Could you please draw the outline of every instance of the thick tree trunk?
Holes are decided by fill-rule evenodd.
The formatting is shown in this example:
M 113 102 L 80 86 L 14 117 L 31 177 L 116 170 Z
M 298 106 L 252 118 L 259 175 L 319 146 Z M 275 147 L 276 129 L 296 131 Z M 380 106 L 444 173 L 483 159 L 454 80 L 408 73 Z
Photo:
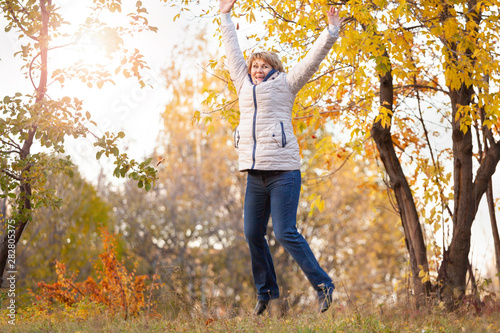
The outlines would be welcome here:
M 449 249 L 449 261 L 447 265 L 446 273 L 441 282 L 443 286 L 443 294 L 445 301 L 451 303 L 464 296 L 466 287 L 466 277 L 468 266 L 468 256 L 470 248 L 471 230 L 481 199 L 487 189 L 492 176 L 500 159 L 500 143 L 492 142 L 492 146 L 488 149 L 476 173 L 475 181 L 473 181 L 473 163 L 472 136 L 470 127 L 465 134 L 460 128 L 460 119 L 457 115 L 459 105 L 470 105 L 473 93 L 472 87 L 467 88 L 464 84 L 459 90 L 452 90 L 451 97 L 452 104 L 453 132 L 454 176 L 454 200 L 453 237 Z
M 400 163 L 395 152 L 390 131 L 390 126 L 384 127 L 380 120 L 375 122 L 372 128 L 371 134 L 377 146 L 380 156 L 390 180 L 390 187 L 394 192 L 397 202 L 405 235 L 406 242 L 410 257 L 411 271 L 412 271 L 417 308 L 424 304 L 425 297 L 429 295 L 431 285 L 429 281 L 423 283 L 419 277 L 419 273 L 421 268 L 428 273 L 428 264 L 425 245 L 423 235 L 413 197 Z M 384 76 L 380 77 L 380 102 L 381 106 L 392 111 L 393 93 L 392 72 L 388 71 Z
M 460 298 L 464 295 L 466 287 L 466 276 L 468 268 L 468 256 L 470 248 L 471 234 L 471 228 L 476 210 L 473 189 L 473 164 L 472 160 L 473 154 L 472 139 L 472 135 L 470 127 L 465 133 L 461 130 L 460 125 L 461 117 L 457 117 L 459 104 L 465 106 L 470 105 L 473 92 L 472 86 L 468 88 L 463 84 L 460 89 L 451 91 L 452 113 L 453 125 L 452 132 L 454 167 L 454 203 L 453 226 L 453 235 L 451 243 L 449 247 L 449 261 L 446 265 L 446 273 L 442 277 L 443 291 L 442 295 L 447 303 L 452 303 L 454 298 Z
M 461 129 L 460 125 L 463 115 L 458 111 L 461 106 L 472 106 L 474 90 L 472 85 L 468 86 L 463 82 L 459 89 L 449 87 L 452 107 L 452 129 L 454 172 L 454 204 L 453 227 L 453 237 L 447 253 L 449 259 L 444 258 L 440 272 L 439 281 L 442 285 L 442 295 L 445 302 L 453 306 L 456 300 L 460 299 L 464 296 L 466 288 L 466 276 L 468 269 L 468 257 L 470 249 L 471 235 L 471 228 L 477 212 L 481 198 L 486 191 L 490 180 L 500 159 L 500 143 L 495 143 L 491 133 L 483 128 L 484 135 L 488 137 L 491 147 L 486 152 L 477 171 L 475 180 L 473 180 L 473 157 L 472 128 Z M 452 51 L 448 60 L 452 64 L 457 65 L 460 61 L 459 56 L 473 60 L 473 53 L 471 49 L 467 49 L 463 54 L 457 52 L 457 45 L 451 42 L 447 47 Z M 477 33 L 481 18 L 479 14 L 476 0 L 469 0 L 468 5 L 469 14 L 466 18 L 467 22 L 474 19 L 476 26 L 474 33 Z
M 463 87 L 457 91 L 452 91 L 451 96 L 453 112 L 452 111 L 453 125 L 452 135 L 453 141 L 454 171 L 454 204 L 453 227 L 453 237 L 449 249 L 449 257 L 450 261 L 447 266 L 447 278 L 445 282 L 443 295 L 445 298 L 462 297 L 465 292 L 466 286 L 466 276 L 468 268 L 468 256 L 470 248 L 471 234 L 471 229 L 476 209 L 473 193 L 473 167 L 472 158 L 473 154 L 472 143 L 472 135 L 470 127 L 465 134 L 461 129 L 460 124 L 461 118 L 456 119 L 459 105 L 470 105 L 473 92 L 472 87 Z

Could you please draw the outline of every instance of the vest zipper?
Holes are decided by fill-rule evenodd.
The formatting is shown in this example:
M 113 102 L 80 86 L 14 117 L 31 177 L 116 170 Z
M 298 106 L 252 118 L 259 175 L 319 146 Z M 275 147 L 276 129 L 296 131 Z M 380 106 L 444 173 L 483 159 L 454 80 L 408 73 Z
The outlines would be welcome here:
M 253 170 L 255 166 L 256 162 L 256 148 L 257 144 L 256 135 L 256 123 L 257 111 L 256 88 L 256 84 L 254 84 L 250 74 L 248 74 L 249 79 L 253 86 L 253 91 L 254 111 L 252 131 L 252 132 L 254 143 L 252 154 L 252 164 L 251 169 Z M 274 69 L 272 69 L 266 76 L 263 81 L 264 82 L 276 72 L 278 72 Z
M 255 155 L 256 153 L 256 148 L 257 144 L 256 137 L 256 125 L 257 109 L 256 90 L 256 85 L 253 85 L 253 91 L 254 111 L 252 133 L 254 142 L 252 154 L 252 164 L 251 169 L 254 169 L 256 161 Z

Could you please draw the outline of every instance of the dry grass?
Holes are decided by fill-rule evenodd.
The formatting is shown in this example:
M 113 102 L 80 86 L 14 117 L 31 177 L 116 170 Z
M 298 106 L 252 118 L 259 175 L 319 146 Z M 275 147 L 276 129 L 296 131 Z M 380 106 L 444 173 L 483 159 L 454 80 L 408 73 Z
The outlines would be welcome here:
M 265 316 L 257 317 L 247 314 L 227 313 L 216 315 L 207 310 L 197 306 L 172 313 L 167 305 L 158 310 L 155 316 L 141 316 L 125 320 L 118 316 L 110 316 L 102 307 L 93 309 L 92 305 L 88 304 L 76 309 L 56 308 L 49 313 L 36 313 L 36 309 L 23 309 L 18 312 L 16 326 L 9 325 L 2 317 L 2 332 L 138 332 L 142 333 L 149 332 L 420 332 L 500 332 L 500 307 L 495 303 L 485 305 L 478 314 L 474 307 L 469 308 L 465 307 L 452 313 L 445 312 L 436 307 L 431 310 L 412 310 L 404 304 L 374 307 L 353 307 L 337 305 L 324 314 L 316 314 L 312 306 L 299 309 L 290 309 L 284 315 L 280 308 L 280 303 L 275 302 Z

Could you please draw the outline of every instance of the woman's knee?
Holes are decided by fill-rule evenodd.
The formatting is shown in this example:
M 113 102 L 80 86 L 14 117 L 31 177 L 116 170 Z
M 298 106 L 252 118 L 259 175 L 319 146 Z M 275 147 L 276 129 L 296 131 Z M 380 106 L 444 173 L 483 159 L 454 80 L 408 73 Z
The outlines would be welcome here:
M 265 241 L 265 233 L 260 230 L 257 228 L 245 227 L 244 232 L 246 241 L 249 243 L 260 243 Z
M 298 237 L 300 236 L 297 230 L 285 230 L 275 229 L 274 232 L 276 240 L 282 245 L 285 246 L 288 244 L 296 242 Z

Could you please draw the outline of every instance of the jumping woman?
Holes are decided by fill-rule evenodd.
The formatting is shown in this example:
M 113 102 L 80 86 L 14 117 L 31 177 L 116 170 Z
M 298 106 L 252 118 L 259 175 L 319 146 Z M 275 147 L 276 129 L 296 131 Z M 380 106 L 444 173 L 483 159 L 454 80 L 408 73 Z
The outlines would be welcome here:
M 221 29 L 231 77 L 238 93 L 240 110 L 240 122 L 235 134 L 235 144 L 239 151 L 239 170 L 247 173 L 247 182 L 244 206 L 244 233 L 250 249 L 252 271 L 255 285 L 257 289 L 257 304 L 253 313 L 260 316 L 267 308 L 270 300 L 279 298 L 279 290 L 272 258 L 265 236 L 269 218 L 271 216 L 276 239 L 296 261 L 303 271 L 313 287 L 317 292 L 320 312 L 326 311 L 331 305 L 334 286 L 332 280 L 320 266 L 306 241 L 296 228 L 296 218 L 301 185 L 300 161 L 299 148 L 292 126 L 292 110 L 296 94 L 304 86 L 317 70 L 337 39 L 342 21 L 336 8 L 332 7 L 327 11 L 329 25 L 321 34 L 305 57 L 286 74 L 278 55 L 272 52 L 264 52 L 254 53 L 245 61 L 239 46 L 235 27 L 231 20 L 231 10 L 236 0 L 220 0 Z

